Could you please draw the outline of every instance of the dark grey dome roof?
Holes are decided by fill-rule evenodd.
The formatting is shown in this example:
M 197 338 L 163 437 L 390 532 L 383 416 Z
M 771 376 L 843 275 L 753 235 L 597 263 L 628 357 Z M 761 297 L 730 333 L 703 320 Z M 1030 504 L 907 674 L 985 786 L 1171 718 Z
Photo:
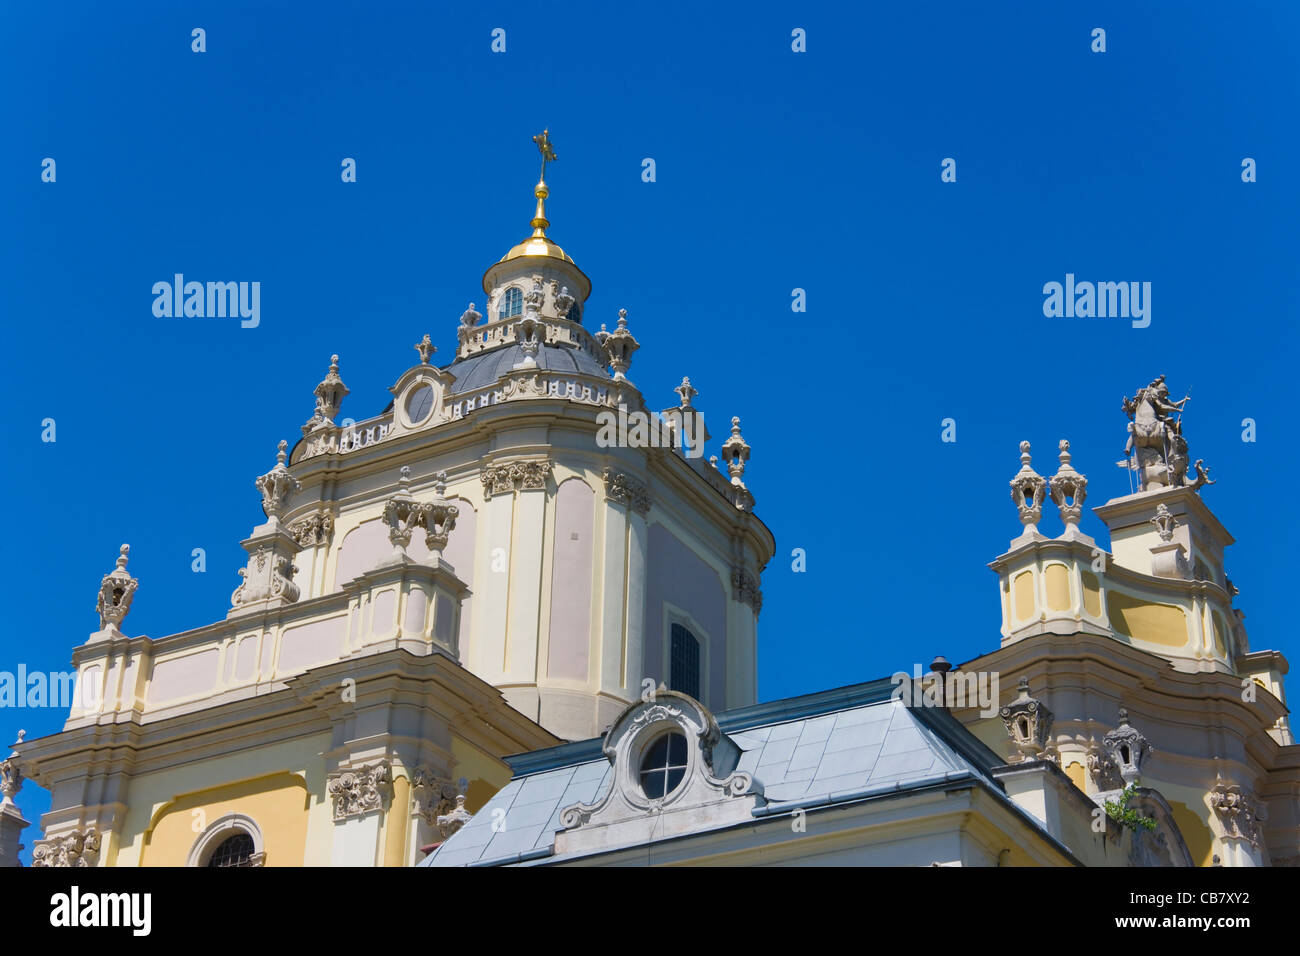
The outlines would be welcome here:
M 444 370 L 457 377 L 449 392 L 454 395 L 491 385 L 524 359 L 522 348 L 517 344 L 484 352 L 452 363 Z M 545 370 L 561 372 L 577 372 L 608 379 L 608 373 L 595 359 L 584 350 L 568 345 L 543 344 L 539 348 L 536 360 L 538 367 Z

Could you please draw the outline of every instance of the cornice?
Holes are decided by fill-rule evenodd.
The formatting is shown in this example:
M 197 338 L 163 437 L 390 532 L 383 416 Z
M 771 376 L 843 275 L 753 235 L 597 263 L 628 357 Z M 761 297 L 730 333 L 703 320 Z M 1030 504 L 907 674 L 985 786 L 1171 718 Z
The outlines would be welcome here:
M 1105 569 L 1099 576 L 1133 587 L 1172 596 L 1211 597 L 1227 606 L 1231 606 L 1232 598 L 1224 588 L 1214 581 L 1159 577 L 1143 573 L 1116 562 L 1111 554 L 1101 549 L 1107 558 Z M 1094 546 L 1072 539 L 1057 538 L 1034 540 L 1003 554 L 987 565 L 996 572 L 1003 573 L 1021 564 L 1023 559 L 1032 556 L 1044 559 L 1071 557 L 1083 564 L 1092 564 Z
M 1255 703 L 1241 701 L 1241 677 L 1219 671 L 1188 672 L 1175 669 L 1168 660 L 1105 636 L 1078 633 L 1069 635 L 1045 634 L 1024 638 L 962 664 L 957 670 L 995 672 L 1008 677 L 1028 676 L 1038 695 L 1051 704 L 1052 687 L 1086 688 L 1098 694 L 1111 696 L 1121 705 L 1141 707 L 1143 713 L 1160 711 L 1168 719 L 1190 728 L 1206 728 L 1208 709 L 1216 713 L 1215 727 L 1232 726 L 1245 747 L 1267 768 L 1274 764 L 1280 747 L 1267 732 L 1288 709 L 1264 688 L 1258 688 Z M 1058 723 L 1075 719 L 1056 710 Z M 1105 722 L 1109 714 L 1094 714 L 1092 718 Z
M 142 723 L 133 720 L 81 726 L 17 745 L 24 774 L 47 789 L 57 780 L 101 772 L 137 775 L 268 745 L 331 731 L 329 712 L 344 678 L 356 679 L 360 701 L 371 688 L 384 701 L 431 708 L 447 721 L 453 732 L 489 752 L 504 753 L 521 745 L 531 749 L 551 745 L 559 739 L 511 707 L 502 694 L 441 652 L 421 656 L 399 649 L 318 666 L 287 680 L 281 688 L 242 699 Z

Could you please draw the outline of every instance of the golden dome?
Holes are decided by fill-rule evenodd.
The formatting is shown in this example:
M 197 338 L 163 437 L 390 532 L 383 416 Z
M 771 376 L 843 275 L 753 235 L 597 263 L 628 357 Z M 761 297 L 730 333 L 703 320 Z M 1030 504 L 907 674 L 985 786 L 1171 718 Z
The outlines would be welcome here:
M 544 235 L 539 236 L 535 235 L 515 246 L 505 255 L 498 262 L 505 262 L 527 256 L 539 256 L 555 258 L 571 264 L 575 264 L 572 258 L 567 255 L 559 246 Z
M 546 236 L 545 231 L 550 222 L 545 218 L 544 203 L 550 192 L 544 181 L 540 181 L 535 188 L 537 203 L 534 217 L 530 224 L 534 230 L 532 236 L 512 248 L 499 262 L 504 262 L 527 256 L 535 256 L 555 258 L 573 264 L 573 260 L 555 243 Z

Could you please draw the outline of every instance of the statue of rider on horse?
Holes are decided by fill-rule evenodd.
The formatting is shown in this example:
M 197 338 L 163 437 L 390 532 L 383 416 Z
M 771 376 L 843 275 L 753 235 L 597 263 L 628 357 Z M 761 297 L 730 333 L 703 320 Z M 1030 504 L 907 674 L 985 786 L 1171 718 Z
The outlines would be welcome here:
M 1138 389 L 1134 398 L 1123 397 L 1123 409 L 1131 420 L 1128 426 L 1129 437 L 1126 446 L 1126 459 L 1118 465 L 1137 472 L 1140 491 L 1147 491 L 1187 486 L 1194 490 L 1211 483 L 1202 459 L 1195 462 L 1196 480 L 1189 486 L 1187 480 L 1188 453 L 1181 427 L 1181 414 L 1190 396 L 1178 401 L 1171 401 L 1163 373 L 1147 386 Z

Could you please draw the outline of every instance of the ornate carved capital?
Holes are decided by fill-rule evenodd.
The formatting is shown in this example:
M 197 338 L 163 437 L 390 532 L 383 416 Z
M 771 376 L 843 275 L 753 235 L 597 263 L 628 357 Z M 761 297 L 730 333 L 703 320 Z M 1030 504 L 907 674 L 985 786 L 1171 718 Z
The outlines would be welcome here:
M 333 818 L 337 821 L 383 809 L 391 796 L 391 763 L 386 760 L 354 769 L 339 771 L 329 776 L 327 790 L 333 801 Z
M 88 867 L 96 865 L 101 845 L 101 836 L 92 826 L 84 830 L 78 830 L 53 838 L 35 841 L 33 848 L 33 867 Z
M 607 467 L 602 470 L 607 499 L 620 503 L 644 515 L 648 513 L 651 504 L 647 485 L 632 475 Z
M 288 526 L 288 530 L 299 546 L 305 549 L 330 542 L 334 531 L 334 516 L 329 512 L 323 510 L 299 519 Z
M 458 793 L 458 787 L 431 768 L 421 765 L 412 772 L 412 790 L 414 811 L 427 825 L 438 827 L 446 839 L 462 825 L 449 818 L 455 817 L 458 808 L 467 821 L 470 815 L 463 810 L 464 796 Z M 459 789 L 464 789 L 468 782 L 462 778 Z
M 1254 846 L 1259 846 L 1261 806 L 1252 793 L 1235 784 L 1227 784 L 1216 773 L 1216 786 L 1209 792 L 1209 802 L 1225 832 L 1225 837 L 1246 840 Z
M 491 497 L 498 494 L 509 493 L 514 491 L 545 490 L 552 467 L 552 463 L 548 458 L 535 460 L 519 461 L 485 467 L 479 476 L 483 483 L 485 497 Z
M 762 605 L 762 595 L 759 579 L 748 571 L 742 568 L 733 568 L 731 576 L 734 600 L 750 605 L 755 615 L 760 613 Z

